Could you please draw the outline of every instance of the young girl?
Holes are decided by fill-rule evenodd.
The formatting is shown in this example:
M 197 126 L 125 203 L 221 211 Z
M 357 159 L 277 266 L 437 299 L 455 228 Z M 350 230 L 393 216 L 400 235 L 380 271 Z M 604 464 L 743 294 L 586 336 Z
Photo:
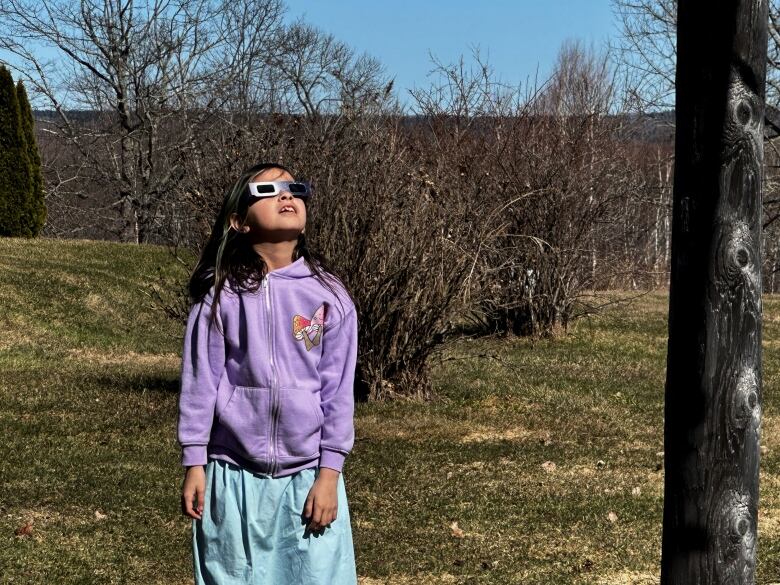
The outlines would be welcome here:
M 210 237 L 188 284 L 192 304 L 184 337 L 177 435 L 186 472 L 182 490 L 182 511 L 193 520 L 192 550 L 196 584 L 336 585 L 357 583 L 351 527 L 342 467 L 353 445 L 353 385 L 357 354 L 357 317 L 352 296 L 319 255 L 307 250 L 304 234 L 309 185 L 295 182 L 291 173 L 279 164 L 259 164 L 246 171 L 227 192 Z

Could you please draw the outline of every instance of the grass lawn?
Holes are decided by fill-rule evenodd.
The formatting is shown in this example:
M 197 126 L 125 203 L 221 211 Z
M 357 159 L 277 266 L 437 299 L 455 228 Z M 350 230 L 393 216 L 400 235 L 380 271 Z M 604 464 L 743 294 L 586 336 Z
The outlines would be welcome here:
M 437 583 L 658 584 L 662 512 L 663 388 L 665 364 L 667 294 L 658 292 L 579 323 L 563 338 L 535 342 L 527 339 L 461 341 L 447 349 L 448 360 L 433 363 L 434 384 L 442 399 L 432 404 L 356 404 L 356 442 L 344 469 L 361 585 Z M 191 584 L 190 523 L 178 510 L 182 473 L 175 433 L 182 327 L 152 310 L 141 289 L 161 270 L 172 277 L 180 270 L 162 248 L 79 241 L 1 239 L 0 244 L 0 552 L 0 583 L 96 583 Z M 780 582 L 780 443 L 777 389 L 779 370 L 780 298 L 764 297 L 764 377 L 762 457 L 757 583 Z

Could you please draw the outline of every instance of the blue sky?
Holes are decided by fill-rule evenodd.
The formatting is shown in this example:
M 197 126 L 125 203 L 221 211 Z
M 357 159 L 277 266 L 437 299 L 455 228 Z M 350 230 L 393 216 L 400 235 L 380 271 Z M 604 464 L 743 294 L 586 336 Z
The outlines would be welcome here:
M 356 49 L 375 56 L 386 66 L 388 74 L 396 78 L 396 88 L 402 100 L 408 88 L 426 85 L 426 75 L 432 68 L 429 51 L 445 63 L 455 62 L 461 54 L 469 56 L 471 46 L 478 46 L 503 82 L 514 85 L 534 78 L 538 67 L 540 81 L 550 72 L 561 43 L 568 38 L 577 38 L 599 49 L 620 34 L 609 0 L 454 0 L 288 0 L 288 21 L 301 17 Z
M 396 94 L 408 105 L 408 88 L 425 86 L 430 82 L 426 76 L 433 67 L 429 57 L 429 51 L 446 64 L 456 62 L 460 55 L 469 56 L 472 47 L 478 47 L 501 81 L 513 85 L 532 82 L 538 71 L 539 81 L 543 81 L 550 72 L 561 44 L 566 39 L 579 39 L 598 48 L 606 46 L 610 39 L 617 40 L 619 31 L 610 0 L 419 0 L 286 0 L 288 22 L 300 17 L 349 45 L 359 53 L 364 52 L 377 58 L 385 65 L 388 75 L 395 78 Z

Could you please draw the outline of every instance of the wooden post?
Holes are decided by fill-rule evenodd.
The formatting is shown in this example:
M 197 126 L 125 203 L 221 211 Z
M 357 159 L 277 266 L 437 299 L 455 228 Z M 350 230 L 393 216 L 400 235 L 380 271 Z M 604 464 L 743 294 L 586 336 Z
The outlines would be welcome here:
M 676 130 L 669 324 L 664 432 L 665 470 L 661 585 L 754 584 L 756 556 L 762 379 L 761 354 L 762 302 L 761 240 L 763 129 L 767 44 L 767 0 L 679 0 L 676 85 Z

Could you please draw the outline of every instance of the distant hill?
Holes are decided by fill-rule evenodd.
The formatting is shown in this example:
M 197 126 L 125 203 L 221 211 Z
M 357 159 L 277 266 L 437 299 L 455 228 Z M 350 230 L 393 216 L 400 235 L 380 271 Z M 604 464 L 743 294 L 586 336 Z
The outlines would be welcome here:
M 620 136 L 624 139 L 642 143 L 655 144 L 674 144 L 675 113 L 673 109 L 659 112 L 618 114 L 613 118 L 622 123 Z M 773 139 L 780 136 L 780 109 L 767 104 L 765 119 L 765 139 Z M 94 120 L 99 112 L 86 110 L 70 110 L 66 112 L 69 118 L 74 121 L 86 122 Z M 32 113 L 37 121 L 52 121 L 58 117 L 58 113 L 54 110 L 36 110 Z M 401 125 L 407 128 L 412 128 L 425 122 L 425 118 L 421 116 L 402 116 Z

